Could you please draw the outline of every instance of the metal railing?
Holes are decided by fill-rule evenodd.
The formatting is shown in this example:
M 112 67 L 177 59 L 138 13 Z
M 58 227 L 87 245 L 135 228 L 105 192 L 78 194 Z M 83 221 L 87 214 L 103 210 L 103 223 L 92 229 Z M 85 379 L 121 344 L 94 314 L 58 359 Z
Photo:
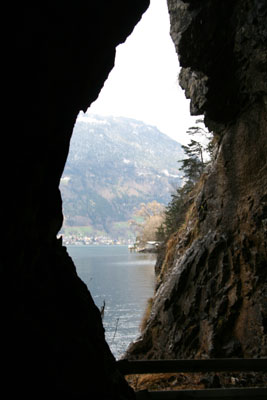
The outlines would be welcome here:
M 195 360 L 163 360 L 137 361 L 123 360 L 117 361 L 118 368 L 123 375 L 140 374 L 169 373 L 204 372 L 267 372 L 267 358 L 260 359 L 217 359 Z M 182 390 L 174 391 L 170 390 L 160 391 L 142 391 L 136 392 L 136 398 L 139 400 L 147 399 L 156 400 L 193 399 L 222 400 L 220 399 L 267 400 L 267 381 L 266 387 L 238 388 L 230 388 Z

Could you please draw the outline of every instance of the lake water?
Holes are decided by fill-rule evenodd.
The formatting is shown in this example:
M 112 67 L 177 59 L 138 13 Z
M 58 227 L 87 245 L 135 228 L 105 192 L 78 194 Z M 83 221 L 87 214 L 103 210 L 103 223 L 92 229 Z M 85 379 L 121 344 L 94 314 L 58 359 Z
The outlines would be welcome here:
M 76 266 L 78 275 L 86 284 L 92 295 L 97 306 L 101 308 L 105 300 L 105 312 L 103 321 L 106 333 L 106 339 L 116 359 L 121 357 L 130 343 L 136 339 L 140 333 L 139 327 L 145 310 L 148 299 L 153 296 L 154 288 L 154 267 L 156 259 L 155 255 L 131 252 L 129 251 L 127 246 L 68 246 L 68 252 L 72 258 Z

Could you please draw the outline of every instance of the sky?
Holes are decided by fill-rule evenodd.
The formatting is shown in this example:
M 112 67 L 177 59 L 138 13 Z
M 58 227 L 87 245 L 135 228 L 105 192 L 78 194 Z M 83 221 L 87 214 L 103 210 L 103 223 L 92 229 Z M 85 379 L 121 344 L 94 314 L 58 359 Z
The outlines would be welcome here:
M 177 54 L 169 33 L 170 27 L 169 17 L 166 0 L 151 0 L 150 7 L 144 15 L 124 44 L 119 45 L 116 50 L 115 66 L 111 72 L 98 98 L 87 111 L 87 114 L 96 114 L 106 116 L 121 116 L 136 119 L 157 127 L 161 131 L 173 139 L 183 144 L 189 144 L 190 138 L 186 132 L 189 127 L 195 125 L 196 117 L 190 117 L 189 103 L 178 83 L 179 65 Z

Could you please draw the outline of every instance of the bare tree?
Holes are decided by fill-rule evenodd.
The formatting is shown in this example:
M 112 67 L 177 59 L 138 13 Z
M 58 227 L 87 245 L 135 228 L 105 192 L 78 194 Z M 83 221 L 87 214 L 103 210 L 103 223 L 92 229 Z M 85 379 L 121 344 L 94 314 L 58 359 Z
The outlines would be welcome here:
M 162 204 L 154 200 L 154 201 L 147 203 L 141 203 L 140 208 L 136 211 L 134 215 L 135 219 L 129 221 L 130 225 L 134 227 L 141 245 L 143 245 L 148 241 L 156 241 L 156 234 L 159 227 L 163 222 L 164 218 L 164 214 L 165 208 Z

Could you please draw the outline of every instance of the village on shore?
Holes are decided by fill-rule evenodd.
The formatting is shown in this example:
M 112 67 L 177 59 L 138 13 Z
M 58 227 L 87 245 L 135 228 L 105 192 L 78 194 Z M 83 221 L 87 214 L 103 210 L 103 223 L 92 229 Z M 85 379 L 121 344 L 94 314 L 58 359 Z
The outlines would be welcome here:
M 133 241 L 132 239 L 126 239 L 122 238 L 116 239 L 111 239 L 110 237 L 104 236 L 84 236 L 76 234 L 68 235 L 60 234 L 61 238 L 62 236 L 63 245 L 67 246 L 76 245 L 78 246 L 83 245 L 87 245 L 85 246 L 92 245 L 131 245 Z
M 144 252 L 155 252 L 157 249 L 160 243 L 155 241 L 149 241 L 141 245 L 139 241 L 134 242 L 133 239 L 128 238 L 128 239 L 124 238 L 114 239 L 104 236 L 84 236 L 72 234 L 73 235 L 67 235 L 61 234 L 57 237 L 62 238 L 62 242 L 64 246 L 84 246 L 103 245 L 108 246 L 119 245 L 123 245 L 128 246 L 129 251 Z

